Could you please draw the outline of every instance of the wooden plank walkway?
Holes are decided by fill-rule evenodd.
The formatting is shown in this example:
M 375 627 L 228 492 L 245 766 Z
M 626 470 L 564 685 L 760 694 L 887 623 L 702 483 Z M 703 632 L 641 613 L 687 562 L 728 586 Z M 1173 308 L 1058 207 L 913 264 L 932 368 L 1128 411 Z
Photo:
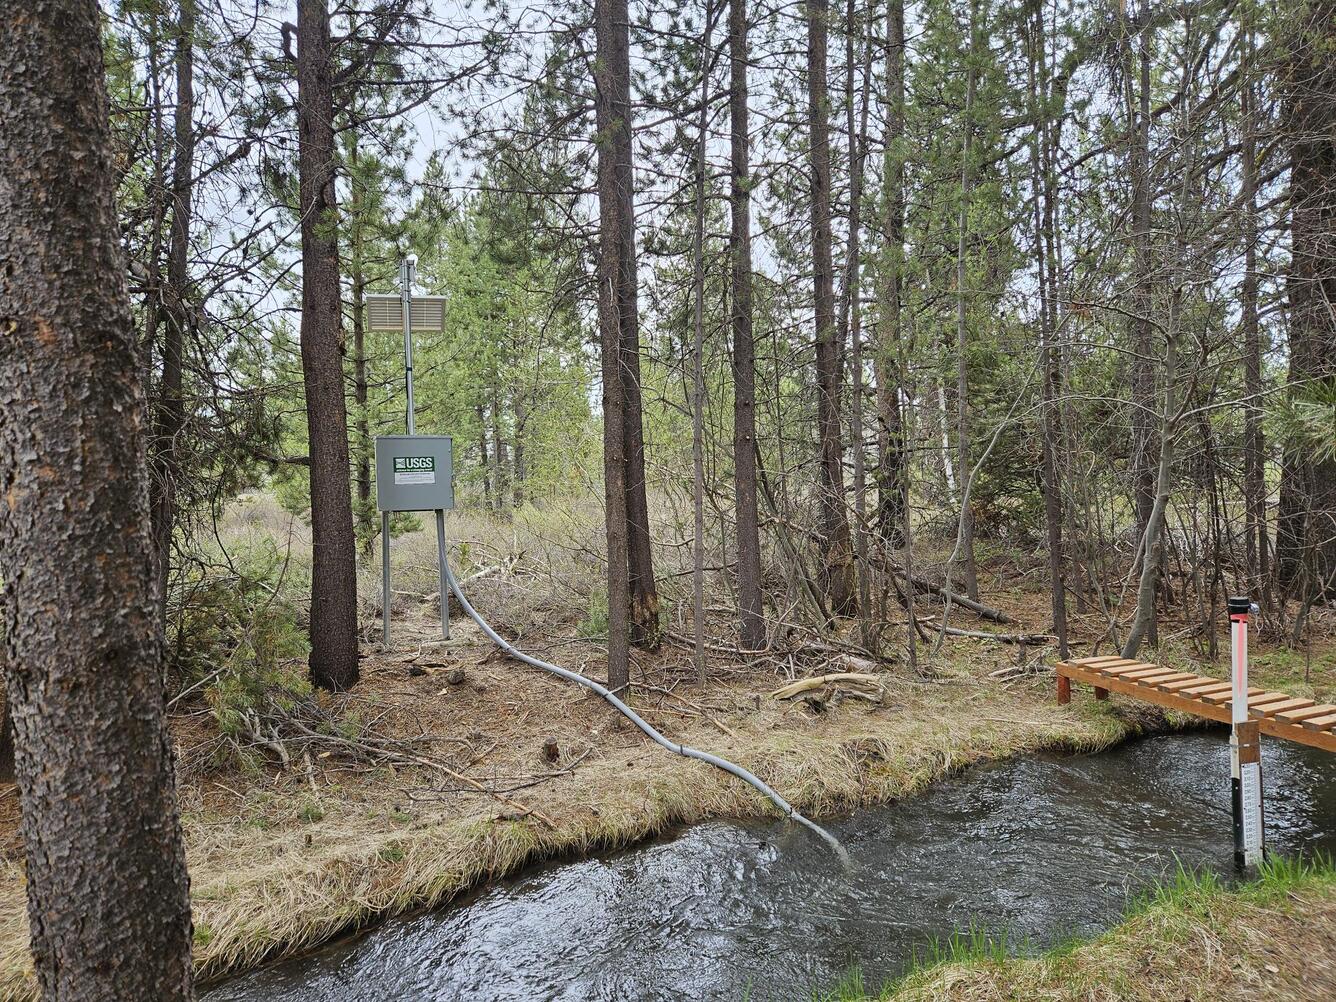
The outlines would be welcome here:
M 1082 682 L 1094 686 L 1096 698 L 1105 699 L 1110 691 L 1169 708 L 1227 723 L 1231 720 L 1231 685 L 1219 679 L 1112 656 L 1075 659 L 1057 664 L 1059 704 L 1069 702 L 1071 681 Z M 1336 706 L 1263 689 L 1249 688 L 1249 717 L 1258 721 L 1262 733 L 1336 753 Z

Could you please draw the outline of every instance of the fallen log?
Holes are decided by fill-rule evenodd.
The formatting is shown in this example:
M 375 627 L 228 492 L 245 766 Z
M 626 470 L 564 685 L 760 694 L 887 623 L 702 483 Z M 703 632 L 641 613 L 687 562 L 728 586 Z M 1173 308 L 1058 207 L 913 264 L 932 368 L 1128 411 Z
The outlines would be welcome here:
M 860 672 L 843 672 L 810 677 L 788 684 L 771 693 L 772 698 L 789 699 L 811 691 L 828 687 L 857 697 L 879 702 L 883 697 L 885 691 L 879 676 Z
M 894 574 L 917 588 L 938 596 L 977 614 L 982 618 L 1001 624 L 1009 624 L 1015 621 L 1004 612 L 954 592 L 949 589 L 917 576 L 910 576 L 903 567 L 887 561 L 885 565 L 891 568 Z
M 961 595 L 921 577 L 911 577 L 904 573 L 904 568 L 891 564 L 893 570 L 916 588 L 920 588 L 942 599 L 949 599 L 951 604 L 966 609 L 984 619 L 1003 624 L 1014 623 L 1013 619 L 1000 609 L 995 609 L 989 605 L 978 603 L 968 596 Z
M 1056 636 L 1037 633 L 1023 634 L 1002 634 L 985 631 L 966 630 L 949 626 L 943 627 L 938 626 L 932 628 L 939 631 L 944 630 L 947 635 L 972 639 L 979 639 L 1011 644 L 1018 644 L 1028 646 L 1041 646 L 1056 640 Z

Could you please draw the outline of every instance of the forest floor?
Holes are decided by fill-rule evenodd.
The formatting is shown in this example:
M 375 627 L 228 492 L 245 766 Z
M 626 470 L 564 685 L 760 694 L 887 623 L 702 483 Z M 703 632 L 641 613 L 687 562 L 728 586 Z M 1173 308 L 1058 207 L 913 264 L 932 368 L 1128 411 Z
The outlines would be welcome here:
M 530 863 L 620 846 L 705 818 L 773 814 L 773 808 L 749 787 L 701 763 L 671 755 L 652 743 L 591 692 L 502 656 L 474 625 L 456 613 L 452 641 L 440 642 L 435 596 L 396 604 L 392 647 L 363 646 L 362 680 L 352 693 L 305 698 L 306 722 L 319 736 L 306 742 L 260 728 L 243 756 L 203 700 L 184 699 L 172 717 L 194 910 L 196 962 L 203 978 L 213 978 L 302 950 L 393 914 L 442 903 L 482 882 L 513 873 Z M 845 653 L 803 633 L 759 659 L 712 649 L 705 687 L 698 686 L 689 648 L 672 638 L 657 653 L 635 653 L 630 704 L 668 736 L 744 764 L 803 812 L 819 817 L 900 798 L 974 763 L 1045 749 L 1096 750 L 1141 733 L 1195 724 L 1119 697 L 1098 703 L 1082 688 L 1066 708 L 1055 705 L 1051 652 L 956 637 L 915 672 L 896 662 L 876 668 L 886 694 L 879 703 L 835 696 L 785 701 L 771 696 L 789 677 L 861 667 Z M 33 986 L 16 796 L 0 789 L 0 998 L 31 998 Z M 519 646 L 597 679 L 602 675 L 601 646 L 539 606 L 507 619 L 495 594 L 479 604 Z M 1336 614 L 1322 611 L 1310 657 L 1258 644 L 1252 662 L 1258 682 L 1324 698 L 1336 697 Z M 974 629 L 1045 631 L 1047 594 L 1023 586 L 1004 587 L 1001 574 L 987 582 L 985 596 L 1018 624 L 993 628 L 959 612 L 953 622 Z M 1098 629 L 1074 617 L 1075 654 L 1088 653 Z M 1318 914 L 1331 918 L 1336 892 L 1325 891 Z M 1161 658 L 1182 663 L 1181 648 L 1165 644 Z M 366 617 L 367 640 L 379 635 L 375 618 Z M 1193 668 L 1224 674 L 1224 654 L 1216 665 Z

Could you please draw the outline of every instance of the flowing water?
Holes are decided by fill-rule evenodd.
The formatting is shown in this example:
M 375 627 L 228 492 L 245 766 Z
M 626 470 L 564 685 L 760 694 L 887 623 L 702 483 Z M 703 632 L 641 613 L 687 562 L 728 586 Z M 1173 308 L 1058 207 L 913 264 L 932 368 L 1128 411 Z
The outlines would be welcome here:
M 592 859 L 539 866 L 434 912 L 393 920 L 356 939 L 224 983 L 203 995 L 207 1002 L 386 1002 L 390 1000 L 628 1000 L 801 999 L 858 965 L 870 986 L 895 975 L 933 939 L 971 928 L 1005 936 L 1012 949 L 1024 951 L 1099 932 L 1119 920 L 1130 893 L 1182 865 L 1233 873 L 1227 738 L 1223 730 L 1143 739 L 1094 756 L 1042 755 L 973 769 L 920 795 L 830 824 L 856 862 L 846 873 L 822 842 L 802 829 L 775 822 L 715 822 L 695 826 L 654 842 Z M 1264 738 L 1268 849 L 1285 854 L 1336 853 L 1336 756 Z

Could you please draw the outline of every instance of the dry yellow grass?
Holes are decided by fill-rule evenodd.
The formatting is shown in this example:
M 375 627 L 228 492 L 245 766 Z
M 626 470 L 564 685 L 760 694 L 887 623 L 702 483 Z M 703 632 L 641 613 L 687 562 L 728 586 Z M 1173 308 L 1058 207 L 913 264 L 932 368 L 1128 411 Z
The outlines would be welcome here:
M 333 759 L 251 770 L 216 760 L 220 741 L 205 710 L 172 721 L 183 771 L 180 786 L 196 927 L 195 959 L 202 977 L 212 978 L 302 950 L 381 917 L 446 901 L 470 887 L 538 860 L 622 845 L 707 818 L 771 813 L 770 805 L 738 780 L 653 746 L 601 701 L 566 682 L 501 658 L 470 624 L 458 624 L 459 643 L 436 658 L 466 675 L 453 685 L 446 669 L 410 676 L 405 658 L 434 636 L 434 541 L 424 532 L 395 540 L 395 649 L 384 653 L 370 647 L 357 691 L 330 701 L 334 715 L 389 736 L 431 736 L 433 753 L 481 782 L 518 789 L 511 795 L 534 811 L 526 816 L 426 769 L 364 769 Z M 827 815 L 912 794 L 937 778 L 973 763 L 1044 749 L 1106 747 L 1144 729 L 1183 724 L 1121 700 L 1096 705 L 1086 692 L 1068 708 L 1054 706 L 1051 673 L 1000 684 L 987 671 L 1016 660 L 1015 648 L 960 640 L 935 666 L 931 679 L 888 671 L 883 705 L 847 701 L 815 714 L 802 703 L 773 700 L 777 666 L 721 657 L 704 692 L 682 681 L 693 676 L 685 651 L 636 656 L 632 705 L 667 734 L 745 765 L 808 815 Z M 599 645 L 569 638 L 580 616 L 590 608 L 592 520 L 574 512 L 513 526 L 456 518 L 451 535 L 471 547 L 470 568 L 527 551 L 544 572 L 486 578 L 470 593 L 503 633 L 559 663 L 598 677 L 602 659 Z M 0 804 L 0 999 L 32 998 L 24 884 L 12 793 Z M 1045 597 L 999 590 L 998 602 L 1020 622 L 1041 629 Z M 244 529 L 286 539 L 293 523 L 262 501 L 242 519 Z M 376 589 L 368 583 L 365 636 L 375 637 Z M 541 753 L 550 737 L 561 752 L 555 767 Z
M 457 789 L 423 770 L 346 772 L 326 763 L 248 776 L 234 770 L 188 772 L 181 786 L 196 925 L 196 959 L 202 977 L 214 977 L 303 949 L 378 917 L 440 903 L 483 880 L 514 872 L 531 861 L 631 843 L 673 826 L 713 817 L 762 814 L 772 809 L 748 787 L 700 763 L 676 757 L 649 743 L 602 702 L 559 680 L 497 658 L 474 633 L 472 642 L 451 654 L 469 681 L 452 687 L 440 671 L 413 678 L 389 655 L 366 660 L 364 683 L 339 708 L 394 734 L 424 731 L 486 752 L 470 774 L 504 784 L 554 770 L 540 758 L 544 739 L 554 737 L 573 773 L 550 777 L 512 796 L 555 822 L 550 827 L 532 816 L 517 818 L 490 798 Z M 885 705 L 846 702 L 820 713 L 769 697 L 774 675 L 737 673 L 706 691 L 683 689 L 689 704 L 649 691 L 631 697 L 638 710 L 675 738 L 718 752 L 747 766 L 802 810 L 819 816 L 911 794 L 940 776 L 975 762 L 1048 747 L 1099 748 L 1121 740 L 1148 719 L 1090 704 L 1074 710 L 1052 706 L 1049 680 L 1003 687 L 963 669 L 930 682 L 890 675 Z M 0 874 L 0 998 L 32 996 L 22 868 L 11 862 Z M 208 738 L 183 732 L 180 743 L 185 761 L 197 760 L 191 744 Z M 564 659 L 577 664 L 591 652 L 571 648 Z

